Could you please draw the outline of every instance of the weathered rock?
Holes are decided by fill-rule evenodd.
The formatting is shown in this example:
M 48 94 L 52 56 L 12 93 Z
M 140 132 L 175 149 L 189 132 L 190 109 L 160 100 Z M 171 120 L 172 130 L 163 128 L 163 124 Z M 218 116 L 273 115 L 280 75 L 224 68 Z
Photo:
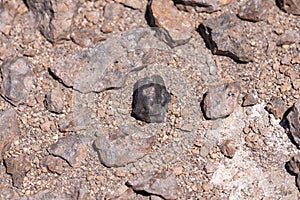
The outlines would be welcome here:
M 67 161 L 70 166 L 75 167 L 79 167 L 84 159 L 86 158 L 88 149 L 86 143 L 83 138 L 82 138 L 78 136 L 66 136 L 68 137 L 61 138 L 54 144 L 53 144 L 48 148 L 48 152 L 54 156 L 58 156 Z
M 1 94 L 7 101 L 16 106 L 23 103 L 27 98 L 31 90 L 33 83 L 33 73 L 31 67 L 31 66 L 28 61 L 24 58 L 12 58 L 14 59 L 9 59 L 3 62 L 2 66 L 1 67 L 2 81 L 1 88 Z
M 156 30 L 158 34 L 157 35 L 162 41 L 166 42 L 169 46 L 173 47 L 185 44 L 190 40 L 192 34 L 193 28 L 192 24 L 189 21 L 187 17 L 177 10 L 172 1 L 168 0 L 167 1 L 163 0 L 153 0 L 149 2 L 147 15 L 149 25 L 155 27 L 159 27 Z
M 133 9 L 141 10 L 141 11 L 146 9 L 147 1 L 145 0 L 117 0 L 115 1 L 124 5 Z
M 155 141 L 155 137 L 147 133 L 140 130 L 136 127 L 132 125 L 128 125 L 120 128 L 120 130 L 116 131 L 112 131 L 106 132 L 101 135 L 95 140 L 94 145 L 95 149 L 98 153 L 99 159 L 102 164 L 108 167 L 114 167 L 123 166 L 129 163 L 135 162 L 137 160 L 143 157 L 152 150 L 151 148 Z
M 242 107 L 243 106 L 252 106 L 257 104 L 258 102 L 258 95 L 256 91 L 254 90 L 244 96 L 243 99 Z
M 297 145 L 300 146 L 300 99 L 298 99 L 296 103 L 293 106 L 287 116 L 287 118 L 289 125 L 289 129 L 292 136 Z
M 132 180 L 128 181 L 128 185 L 132 187 L 134 191 L 145 192 L 152 195 L 157 195 L 162 197 L 165 199 L 175 199 L 177 198 L 177 194 L 178 186 L 175 176 L 176 175 L 172 173 L 174 172 L 166 171 L 159 172 L 155 171 L 151 171 L 135 177 Z
M 8 109 L 10 110 L 2 111 L 0 113 L 0 158 L 1 160 L 3 155 L 10 147 L 12 142 L 16 140 L 20 134 L 20 130 L 19 127 L 16 113 L 14 109 Z
M 291 172 L 295 174 L 299 174 L 300 170 L 300 154 L 295 154 L 297 155 L 293 156 L 287 164 L 287 169 Z
M 4 186 L 5 185 L 0 185 L 0 199 L 6 200 L 10 199 L 8 200 L 15 200 L 20 199 L 18 193 L 12 189 Z
M 69 0 L 65 1 L 45 0 L 39 1 L 33 0 L 25 0 L 29 8 L 35 15 L 38 26 L 41 32 L 45 37 L 49 41 L 54 43 L 58 42 L 62 40 L 69 39 L 69 34 L 70 34 L 73 22 L 73 18 L 77 15 L 77 11 L 79 7 L 79 0 Z
M 264 20 L 266 17 L 267 12 L 271 9 L 272 4 L 271 1 L 267 0 L 248 0 L 246 3 L 241 6 L 239 10 L 238 15 L 241 19 L 243 19 L 255 22 Z
M 166 89 L 164 82 L 161 76 L 157 75 L 152 75 L 154 76 L 144 78 L 137 81 L 134 86 L 133 101 L 132 105 L 133 107 L 132 112 L 135 117 L 141 120 L 149 123 L 154 122 L 158 123 L 163 122 L 168 108 L 168 104 L 170 100 L 170 95 Z
M 113 32 L 116 28 L 118 24 L 118 19 L 119 21 L 122 11 L 122 5 L 117 3 L 110 3 L 106 5 L 104 11 L 104 17 L 105 19 L 101 27 L 101 31 L 104 33 L 109 33 Z
M 286 12 L 292 14 L 296 15 L 300 15 L 300 0 L 278 0 L 279 7 Z
M 283 34 L 279 36 L 277 43 L 278 46 L 286 45 L 290 45 L 298 41 L 299 40 L 299 36 L 298 32 L 297 32 L 294 30 L 286 30 Z
M 89 47 L 98 42 L 105 40 L 103 33 L 99 32 L 101 31 L 97 29 L 94 27 L 90 27 L 92 28 L 84 27 L 86 28 L 74 29 L 71 34 L 72 35 L 70 35 L 73 42 L 78 45 L 82 47 Z
M 207 45 L 213 54 L 222 55 L 230 57 L 238 62 L 248 62 L 252 60 L 252 55 L 249 43 L 247 41 L 244 37 L 242 37 L 240 33 L 235 30 L 243 30 L 243 28 L 235 15 L 227 13 L 225 13 L 217 17 L 208 19 L 202 22 L 199 26 L 198 30 Z
M 63 92 L 60 86 L 57 86 L 48 93 L 45 97 L 44 104 L 47 110 L 49 110 L 51 112 L 58 113 L 58 114 L 63 112 L 64 105 Z
M 81 50 L 74 54 L 69 54 L 63 59 L 58 59 L 56 63 L 50 68 L 52 74 L 66 85 L 84 93 L 95 92 L 100 92 L 107 89 L 118 88 L 122 87 L 128 74 L 133 71 L 141 69 L 156 60 L 152 55 L 155 53 L 152 49 L 159 48 L 162 46 L 158 39 L 153 36 L 153 32 L 149 29 L 137 28 L 122 33 L 114 37 L 101 42 L 94 47 L 86 50 Z M 162 48 L 167 48 L 163 46 Z
M 203 110 L 206 118 L 211 119 L 223 118 L 229 116 L 234 110 L 237 105 L 238 100 L 240 92 L 240 87 L 236 84 L 238 83 L 226 83 L 213 87 L 209 88 L 208 92 L 205 94 L 203 102 Z
M 235 141 L 230 140 L 226 140 L 222 142 L 219 146 L 221 153 L 225 156 L 229 158 L 233 158 L 234 155 L 237 150 L 237 147 L 235 143 L 233 142 Z
M 267 103 L 266 110 L 271 113 L 273 114 L 276 119 L 282 119 L 283 116 L 287 108 L 284 101 L 279 97 L 272 96 L 271 101 Z
M 228 4 L 232 1 L 230 0 L 175 0 L 173 1 L 177 4 L 181 4 L 185 6 L 188 6 L 197 7 L 197 11 L 200 12 L 207 12 L 209 13 L 214 12 L 220 10 L 220 7 L 224 5 Z
M 44 191 L 39 191 L 39 192 L 31 196 L 27 197 L 20 198 L 19 200 L 66 200 L 77 199 L 78 194 L 77 196 L 76 192 L 73 192 L 76 194 L 58 194 L 52 191 L 46 190 L 42 190 Z
M 68 165 L 66 161 L 59 157 L 56 157 L 52 155 L 48 155 L 43 164 L 50 172 L 59 174 L 59 175 L 63 173 L 65 168 L 66 168 L 65 164 Z
M 21 158 L 8 158 L 4 160 L 6 168 L 7 173 L 12 175 L 13 183 L 14 186 L 19 188 L 22 187 L 23 181 L 26 174 L 31 168 L 31 166 L 30 162 L 25 159 L 24 157 L 19 157 Z

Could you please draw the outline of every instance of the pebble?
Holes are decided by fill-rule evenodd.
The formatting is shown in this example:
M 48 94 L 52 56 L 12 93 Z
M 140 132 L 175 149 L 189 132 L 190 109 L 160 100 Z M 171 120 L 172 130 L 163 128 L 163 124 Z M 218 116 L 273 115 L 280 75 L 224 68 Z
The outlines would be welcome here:
M 266 107 L 267 111 L 273 114 L 276 119 L 282 119 L 285 112 L 287 108 L 287 105 L 286 107 L 285 103 L 280 97 L 272 96 L 271 100 L 268 102 Z
M 233 158 L 235 154 L 236 150 L 237 152 L 237 147 L 234 141 L 230 140 L 226 140 L 222 142 L 219 146 L 221 153 L 225 156 L 229 158 Z
M 52 89 L 50 93 L 46 94 L 44 102 L 44 104 L 47 110 L 54 113 L 61 114 L 63 112 L 64 104 L 63 96 L 63 92 L 60 86 L 58 86 L 53 89 Z

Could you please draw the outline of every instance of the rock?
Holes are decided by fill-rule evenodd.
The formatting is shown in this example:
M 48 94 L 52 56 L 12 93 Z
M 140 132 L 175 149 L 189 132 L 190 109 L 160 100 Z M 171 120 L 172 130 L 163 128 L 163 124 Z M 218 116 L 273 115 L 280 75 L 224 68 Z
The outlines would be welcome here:
M 249 44 L 246 39 L 241 36 L 240 32 L 235 31 L 238 30 L 243 30 L 243 28 L 235 15 L 227 13 L 225 13 L 217 17 L 208 19 L 203 21 L 199 26 L 198 31 L 213 54 L 222 55 L 230 57 L 238 62 L 248 62 L 252 60 L 252 52 Z
M 4 154 L 10 147 L 13 141 L 17 140 L 19 135 L 20 135 L 20 131 L 16 113 L 17 112 L 13 109 L 8 109 L 10 110 L 2 111 L 0 113 L 0 160 L 1 160 Z
M 142 11 L 146 9 L 147 1 L 145 0 L 117 0 L 115 1 L 124 5 L 133 9 L 140 10 Z
M 55 1 L 57 0 L 43 0 L 39 1 L 33 0 L 25 0 L 29 8 L 34 14 L 39 28 L 42 34 L 48 40 L 53 43 L 56 43 L 66 39 L 69 39 L 69 35 L 71 32 L 74 17 L 77 15 L 77 11 L 79 7 L 79 0 Z
M 268 112 L 273 114 L 276 119 L 282 119 L 284 114 L 286 110 L 287 109 L 284 101 L 279 97 L 272 96 L 271 100 L 267 103 L 266 109 Z
M 253 106 L 257 104 L 258 102 L 258 95 L 256 91 L 254 90 L 244 96 L 243 99 L 242 107 L 243 106 Z
M 279 0 L 277 1 L 280 8 L 286 12 L 290 14 L 299 15 L 300 15 L 300 1 L 298 0 Z
M 203 102 L 203 110 L 206 118 L 209 119 L 214 119 L 223 118 L 229 116 L 234 110 L 237 105 L 240 92 L 240 87 L 236 84 L 238 83 L 226 83 L 213 87 L 209 88 L 208 92 L 205 94 Z
M 25 101 L 28 97 L 32 87 L 33 83 L 33 74 L 30 63 L 24 58 L 19 57 L 21 58 L 15 58 L 9 59 L 4 61 L 1 67 L 2 80 L 1 87 L 1 94 L 4 98 L 6 100 L 15 106 L 16 106 L 25 102 Z
M 82 49 L 73 54 L 68 54 L 63 58 L 59 58 L 50 68 L 51 73 L 54 77 L 62 82 L 69 87 L 73 87 L 74 89 L 83 93 L 96 92 L 100 92 L 108 89 L 119 88 L 123 86 L 128 73 L 144 68 L 150 63 L 155 62 L 155 57 L 151 55 L 155 54 L 153 49 L 160 48 L 167 48 L 162 46 L 158 39 L 156 39 L 150 29 L 137 28 L 121 33 L 114 37 L 98 43 L 95 47 L 87 49 Z
M 92 46 L 92 45 L 101 41 L 105 40 L 104 34 L 99 31 L 101 30 L 99 30 L 94 27 L 89 28 L 87 27 L 83 27 L 85 28 L 76 29 L 72 31 L 71 35 L 70 35 L 73 42 L 83 48 Z
M 4 199 L 15 200 L 20 199 L 20 198 L 17 192 L 10 188 L 6 187 L 5 186 L 1 184 L 0 187 L 0 199 L 6 200 Z
M 151 195 L 155 195 L 163 197 L 165 199 L 177 199 L 177 194 L 178 186 L 175 175 L 170 171 L 164 171 L 160 172 L 156 171 L 150 171 L 140 175 L 139 175 L 135 177 L 127 183 L 130 187 L 132 187 L 134 191 L 144 192 L 149 194 Z
M 137 81 L 134 86 L 133 101 L 132 105 L 133 105 L 132 113 L 136 118 L 149 123 L 154 122 L 158 123 L 163 122 L 168 108 L 168 104 L 170 101 L 170 95 L 165 86 L 164 81 L 161 76 L 157 75 L 152 75 L 154 76 L 144 78 Z
M 173 47 L 185 44 L 190 40 L 192 33 L 193 29 L 192 25 L 187 17 L 177 10 L 172 1 L 168 0 L 153 0 L 148 2 L 148 12 L 146 12 L 148 19 L 148 23 L 153 27 L 159 27 L 156 30 L 160 39 L 165 42 L 170 46 Z
M 271 9 L 272 4 L 271 1 L 267 0 L 248 0 L 246 3 L 241 6 L 239 10 L 238 15 L 241 19 L 250 20 L 248 21 L 256 22 L 264 20 L 266 17 L 267 12 Z
M 295 142 L 299 147 L 300 145 L 300 99 L 298 99 L 296 103 L 293 106 L 287 115 L 287 117 L 286 117 L 288 121 L 289 125 L 290 134 L 291 134 Z
M 123 6 L 121 4 L 115 3 L 110 3 L 106 5 L 104 9 L 104 21 L 101 27 L 101 31 L 104 33 L 110 33 L 114 31 L 117 27 L 118 23 L 118 21 L 120 18 L 122 11 Z
M 68 167 L 64 164 L 67 164 L 68 165 L 66 161 L 59 157 L 56 157 L 52 155 L 48 155 L 43 164 L 49 171 L 53 173 L 57 173 L 59 175 L 63 173 L 65 168 Z
M 70 166 L 75 167 L 79 167 L 86 157 L 87 156 L 87 152 L 88 150 L 87 145 L 84 140 L 85 139 L 78 136 L 66 136 L 68 137 L 61 138 L 54 144 L 53 144 L 48 148 L 48 152 L 54 156 L 58 156 L 67 161 Z
M 299 40 L 299 36 L 298 32 L 297 32 L 293 30 L 286 30 L 283 34 L 279 36 L 277 43 L 277 46 L 288 45 L 290 45 L 298 41 Z
M 300 154 L 297 154 L 291 158 L 289 162 L 287 162 L 287 169 L 291 172 L 295 174 L 299 174 L 300 170 Z
M 50 93 L 46 94 L 44 102 L 44 104 L 47 110 L 51 111 L 49 112 L 57 113 L 59 114 L 63 112 L 64 105 L 63 92 L 59 85 L 58 86 L 53 89 L 52 89 Z
M 24 197 L 19 200 L 66 200 L 77 199 L 76 197 L 79 195 L 75 194 L 58 194 L 54 192 L 47 190 L 42 190 L 44 191 L 40 191 L 33 195 L 28 197 Z M 74 193 L 76 193 L 75 191 Z
M 232 1 L 230 0 L 175 0 L 174 2 L 177 4 L 181 4 L 185 6 L 188 6 L 197 7 L 197 11 L 200 12 L 207 12 L 209 13 L 214 12 L 220 10 L 220 7 L 224 5 L 228 4 Z
M 108 167 L 117 167 L 126 165 L 126 164 L 134 162 L 139 159 L 143 157 L 152 150 L 151 148 L 155 141 L 155 137 L 147 133 L 140 130 L 136 127 L 132 125 L 129 125 L 122 127 L 117 131 L 113 131 L 105 132 L 96 139 L 94 143 L 94 147 L 98 154 L 100 162 L 104 165 Z
M 230 140 L 226 140 L 222 142 L 221 145 L 219 145 L 220 150 L 223 155 L 229 158 L 233 158 L 234 155 L 237 150 L 237 147 L 234 141 Z
M 29 161 L 28 161 L 23 157 L 19 157 L 21 158 L 10 158 L 4 159 L 5 164 L 7 173 L 12 175 L 13 183 L 14 186 L 18 188 L 20 188 L 22 187 L 24 178 L 27 172 L 31 169 L 31 165 Z

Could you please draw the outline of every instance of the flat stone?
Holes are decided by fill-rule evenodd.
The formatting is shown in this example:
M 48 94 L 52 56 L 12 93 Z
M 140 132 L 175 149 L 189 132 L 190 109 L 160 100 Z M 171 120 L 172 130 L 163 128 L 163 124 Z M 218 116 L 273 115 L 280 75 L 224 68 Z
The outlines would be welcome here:
M 29 62 L 24 58 L 19 57 L 21 58 L 16 58 L 8 59 L 4 61 L 1 67 L 2 80 L 1 87 L 1 94 L 4 98 L 6 100 L 10 103 L 16 106 L 25 102 L 25 101 L 28 97 L 32 87 L 33 83 L 33 75 L 32 68 Z
M 207 12 L 209 13 L 214 12 L 220 10 L 220 7 L 224 5 L 228 4 L 232 1 L 230 0 L 175 0 L 177 1 L 173 1 L 177 4 L 181 4 L 185 6 L 188 6 L 197 7 L 196 11 L 199 12 Z
M 177 199 L 178 184 L 177 183 L 175 175 L 173 172 L 169 171 L 164 171 L 160 172 L 156 171 L 150 171 L 143 174 L 137 176 L 130 180 L 127 184 L 132 187 L 134 191 L 145 192 L 151 195 L 155 195 L 163 197 L 165 199 Z
M 238 62 L 248 62 L 252 60 L 252 53 L 250 45 L 244 37 L 242 37 L 240 33 L 235 30 L 243 30 L 243 27 L 236 16 L 232 14 L 228 13 L 224 13 L 218 17 L 208 19 L 203 21 L 199 26 L 198 31 L 213 54 L 227 56 L 233 59 Z
M 241 19 L 243 19 L 255 22 L 261 21 L 265 19 L 266 17 L 267 12 L 271 9 L 272 5 L 271 1 L 265 0 L 249 0 L 241 6 L 239 10 L 238 15 Z
M 300 37 L 298 32 L 294 30 L 287 30 L 282 34 L 280 35 L 277 42 L 277 46 L 288 45 L 290 45 L 297 42 L 298 41 Z
M 158 123 L 163 122 L 168 108 L 168 104 L 170 101 L 170 95 L 165 86 L 164 81 L 161 76 L 157 75 L 152 75 L 154 76 L 144 78 L 137 81 L 134 86 L 133 101 L 132 105 L 133 105 L 132 113 L 136 118 L 149 123 L 154 122 Z
M 267 103 L 266 110 L 271 113 L 273 114 L 276 119 L 282 119 L 285 112 L 287 108 L 284 101 L 279 97 L 272 96 L 271 100 Z
M 11 175 L 12 175 L 13 183 L 14 186 L 20 188 L 22 187 L 24 178 L 27 172 L 31 169 L 31 165 L 29 161 L 28 161 L 23 157 L 19 157 L 21 158 L 10 158 L 4 159 L 5 164 L 7 173 Z
M 34 1 L 36 0 L 25 0 L 29 8 L 34 14 L 40 31 L 45 38 L 51 42 L 55 43 L 60 42 L 63 40 L 69 39 L 69 35 L 71 32 L 74 17 L 77 15 L 77 11 L 79 7 L 79 0 L 68 0 L 64 1 L 48 0 Z
M 278 4 L 281 9 L 288 13 L 296 15 L 300 15 L 300 0 L 278 0 Z
M 287 116 L 287 121 L 288 119 L 290 133 L 292 136 L 295 142 L 299 147 L 300 145 L 300 100 L 298 99 L 296 103 L 293 106 L 289 112 Z
M 78 136 L 66 136 L 68 137 L 61 138 L 55 143 L 50 146 L 49 145 L 48 152 L 54 156 L 58 156 L 67 161 L 70 166 L 75 167 L 79 167 L 86 157 L 87 155 L 88 150 L 87 145 L 84 140 L 84 139 Z
M 240 87 L 236 84 L 238 83 L 225 83 L 220 85 L 209 88 L 207 93 L 205 94 L 202 107 L 206 118 L 209 119 L 214 119 L 223 118 L 229 116 L 234 110 L 237 105 L 240 92 Z
M 48 93 L 45 97 L 44 104 L 47 110 L 54 113 L 58 113 L 58 114 L 63 112 L 64 105 L 63 92 L 60 86 L 57 86 Z
M 193 31 L 193 27 L 188 18 L 179 11 L 177 9 L 172 1 L 168 0 L 153 0 L 149 2 L 147 15 L 150 26 L 155 27 L 159 27 L 156 30 L 158 34 L 157 35 L 161 40 L 165 42 L 172 47 L 178 46 L 187 43 L 190 39 Z
M 10 147 L 13 141 L 17 140 L 20 134 L 20 131 L 18 123 L 17 115 L 15 110 L 13 109 L 8 109 L 10 110 L 1 111 L 0 114 L 0 158 L 1 160 L 3 156 L 6 151 L 9 150 Z
M 152 150 L 151 148 L 155 141 L 155 137 L 147 133 L 140 130 L 136 127 L 132 125 L 127 125 L 122 127 L 118 130 L 108 131 L 103 132 L 94 142 L 94 147 L 98 154 L 100 162 L 104 165 L 108 167 L 114 167 L 123 166 L 129 163 L 135 162 L 137 160 L 143 157 Z
M 236 151 L 237 151 L 237 147 L 234 141 L 230 140 L 226 140 L 222 142 L 219 146 L 221 153 L 225 156 L 229 158 L 233 158 Z

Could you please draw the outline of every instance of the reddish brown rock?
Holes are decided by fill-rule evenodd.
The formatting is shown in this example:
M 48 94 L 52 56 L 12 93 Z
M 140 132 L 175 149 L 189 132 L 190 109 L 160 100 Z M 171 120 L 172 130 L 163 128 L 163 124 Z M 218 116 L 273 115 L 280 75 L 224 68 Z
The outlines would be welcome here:
M 117 27 L 118 26 L 118 22 L 120 18 L 122 11 L 123 7 L 121 4 L 115 3 L 110 3 L 106 5 L 104 9 L 104 21 L 101 27 L 101 31 L 104 33 L 110 33 L 114 31 Z
M 221 153 L 225 156 L 229 158 L 233 158 L 234 155 L 237 150 L 237 147 L 235 143 L 233 142 L 235 141 L 230 140 L 226 140 L 222 142 L 219 146 Z
M 299 147 L 300 145 L 300 99 L 298 99 L 296 103 L 293 106 L 289 112 L 287 116 L 287 121 L 288 119 L 290 133 L 292 136 L 295 142 Z
M 168 0 L 153 0 L 149 1 L 148 8 L 148 21 L 151 26 L 159 28 L 155 30 L 157 30 L 159 38 L 165 42 L 172 47 L 178 46 L 186 43 L 190 40 L 193 29 L 192 25 L 187 17 L 177 10 L 172 1 Z
M 229 116 L 234 110 L 237 105 L 238 100 L 240 92 L 240 87 L 236 84 L 238 83 L 226 83 L 213 87 L 209 88 L 208 92 L 205 94 L 203 102 L 203 110 L 206 118 L 211 119 L 223 118 Z
M 49 112 L 59 113 L 57 114 L 62 113 L 64 106 L 63 92 L 60 86 L 58 84 L 58 86 L 51 90 L 45 97 L 44 104 L 47 110 L 51 111 Z
M 299 39 L 299 33 L 297 31 L 291 30 L 286 30 L 283 34 L 279 36 L 277 43 L 278 46 L 286 45 L 290 45 L 298 41 Z
M 284 101 L 279 97 L 277 97 L 273 96 L 269 102 L 267 104 L 267 108 L 266 106 L 267 111 L 273 114 L 276 119 L 282 119 L 283 116 L 287 108 Z
M 272 5 L 271 1 L 267 0 L 248 0 L 246 3 L 241 6 L 239 10 L 238 15 L 241 19 L 243 19 L 255 22 L 264 20 L 266 17 L 267 12 L 271 9 Z
M 139 175 L 135 177 L 127 183 L 129 186 L 133 188 L 133 190 L 141 192 L 141 191 L 152 195 L 156 195 L 164 198 L 165 199 L 177 199 L 178 186 L 175 175 L 173 172 L 169 171 L 164 171 L 160 172 L 154 171 L 149 171 L 149 172 Z
M 8 158 L 4 160 L 6 168 L 7 173 L 12 175 L 13 183 L 14 186 L 19 188 L 22 187 L 23 181 L 26 174 L 31 168 L 31 165 L 29 161 L 27 161 L 24 157 L 16 158 L 11 157 L 13 158 Z
M 114 167 L 123 166 L 129 163 L 135 162 L 137 160 L 143 157 L 152 150 L 151 148 L 155 141 L 155 137 L 147 133 L 140 130 L 136 127 L 132 125 L 128 125 L 120 128 L 120 130 L 116 131 L 115 130 L 111 131 L 107 131 L 102 134 L 95 140 L 94 145 L 95 149 L 98 153 L 99 159 L 102 164 L 108 167 Z
M 300 15 L 300 0 L 278 0 L 278 3 L 280 8 L 288 13 L 296 15 Z
M 56 157 L 52 155 L 48 155 L 43 164 L 50 172 L 59 174 L 59 175 L 63 173 L 65 168 L 69 167 L 65 165 L 68 165 L 66 161 L 59 157 Z
M 257 104 L 258 102 L 258 95 L 256 91 L 254 90 L 250 92 L 243 97 L 243 101 L 242 106 L 252 106 Z

